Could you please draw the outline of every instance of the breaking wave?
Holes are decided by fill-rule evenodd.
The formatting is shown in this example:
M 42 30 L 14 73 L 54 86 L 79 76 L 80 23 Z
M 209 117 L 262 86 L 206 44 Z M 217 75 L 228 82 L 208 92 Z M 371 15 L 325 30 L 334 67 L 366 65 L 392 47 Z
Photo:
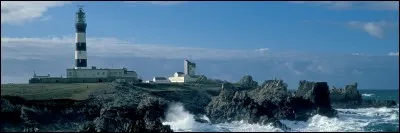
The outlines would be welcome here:
M 361 96 L 370 97 L 374 95 L 373 93 L 369 94 L 368 93 L 364 93 L 365 94 L 361 94 L 363 95 Z
M 299 132 L 320 131 L 353 131 L 357 132 L 376 131 L 399 131 L 399 108 L 385 108 L 372 108 L 350 109 L 337 109 L 339 112 L 339 118 L 330 118 L 319 115 L 315 115 L 305 122 L 300 122 L 285 120 L 280 121 L 292 130 L 289 131 Z M 194 115 L 185 110 L 181 103 L 175 103 L 170 106 L 167 112 L 166 117 L 163 123 L 165 125 L 170 125 L 175 132 L 283 132 L 283 130 L 270 125 L 249 124 L 243 121 L 239 121 L 228 123 L 215 124 L 201 123 L 195 121 Z M 209 121 L 209 119 L 204 115 L 202 119 Z

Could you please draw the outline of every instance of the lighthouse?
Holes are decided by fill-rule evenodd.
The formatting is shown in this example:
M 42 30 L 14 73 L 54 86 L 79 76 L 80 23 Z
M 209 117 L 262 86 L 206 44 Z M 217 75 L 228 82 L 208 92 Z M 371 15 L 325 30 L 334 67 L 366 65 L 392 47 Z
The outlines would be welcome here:
M 76 39 L 75 59 L 75 69 L 77 69 L 86 68 L 87 66 L 86 40 L 86 29 L 87 25 L 85 19 L 85 13 L 83 10 L 82 6 L 80 6 L 78 11 L 76 14 L 76 21 L 75 25 L 76 31 Z
M 86 36 L 86 28 L 87 26 L 85 13 L 82 6 L 79 6 L 76 15 L 75 30 L 76 28 L 75 52 L 75 64 L 73 68 L 68 68 L 66 72 L 66 78 L 60 77 L 50 77 L 50 75 L 44 76 L 37 76 L 35 70 L 33 77 L 29 81 L 29 83 L 91 83 L 110 82 L 117 81 L 136 82 L 140 82 L 137 73 L 134 71 L 128 71 L 128 69 L 123 67 L 122 69 L 107 69 L 109 68 L 101 69 L 103 68 L 98 69 L 93 65 L 89 70 L 87 63 L 87 59 Z

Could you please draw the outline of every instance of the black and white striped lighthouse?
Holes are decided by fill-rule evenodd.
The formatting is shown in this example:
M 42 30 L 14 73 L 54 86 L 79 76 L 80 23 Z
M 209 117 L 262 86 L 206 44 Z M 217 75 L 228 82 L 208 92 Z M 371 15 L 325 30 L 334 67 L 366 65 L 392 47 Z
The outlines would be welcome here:
M 87 62 L 86 43 L 86 29 L 87 25 L 85 19 L 85 14 L 83 10 L 82 6 L 80 6 L 78 11 L 76 14 L 76 21 L 75 25 L 76 29 L 76 41 L 75 60 L 75 69 L 87 68 Z

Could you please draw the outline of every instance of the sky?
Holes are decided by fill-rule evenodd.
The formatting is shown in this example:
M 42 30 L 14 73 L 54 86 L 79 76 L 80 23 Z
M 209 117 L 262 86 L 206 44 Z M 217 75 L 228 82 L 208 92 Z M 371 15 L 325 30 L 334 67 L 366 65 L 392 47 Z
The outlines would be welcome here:
M 74 67 L 74 44 L 75 36 L 74 22 L 77 5 L 83 5 L 87 18 L 87 40 L 88 64 L 103 68 L 126 67 L 135 71 L 146 80 L 150 79 L 154 76 L 169 76 L 178 71 L 183 71 L 183 59 L 190 58 L 198 64 L 197 74 L 203 74 L 211 78 L 217 78 L 230 81 L 236 81 L 246 74 L 250 74 L 259 82 L 274 78 L 283 79 L 292 88 L 296 88 L 300 80 L 325 81 L 334 86 L 342 87 L 347 84 L 358 82 L 361 89 L 398 89 L 399 83 L 399 2 L 393 1 L 366 2 L 334 1 L 310 2 L 312 1 L 248 2 L 157 1 L 137 2 L 131 1 L 105 2 L 63 2 L 59 1 L 33 2 L 23 2 L 1 1 L 1 83 L 26 83 L 33 74 L 34 69 L 38 75 L 65 75 L 65 69 Z

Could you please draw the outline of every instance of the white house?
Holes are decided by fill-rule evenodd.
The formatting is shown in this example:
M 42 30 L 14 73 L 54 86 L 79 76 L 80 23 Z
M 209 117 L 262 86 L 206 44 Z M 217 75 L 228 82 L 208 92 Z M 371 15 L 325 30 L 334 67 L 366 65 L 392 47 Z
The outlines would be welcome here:
M 197 76 L 195 75 L 196 63 L 192 62 L 188 60 L 184 60 L 184 72 L 175 72 L 173 76 L 174 77 L 169 77 L 170 82 L 175 83 L 194 82 L 197 79 L 193 77 Z
M 197 79 L 190 77 L 192 76 L 186 75 L 182 72 L 175 72 L 173 76 L 174 77 L 169 77 L 170 82 L 174 83 L 178 83 L 191 82 L 195 81 Z
M 151 80 L 146 80 L 145 83 L 153 83 L 153 81 Z
M 153 80 L 153 82 L 158 83 L 170 83 L 170 82 L 167 78 L 163 77 L 154 77 Z

